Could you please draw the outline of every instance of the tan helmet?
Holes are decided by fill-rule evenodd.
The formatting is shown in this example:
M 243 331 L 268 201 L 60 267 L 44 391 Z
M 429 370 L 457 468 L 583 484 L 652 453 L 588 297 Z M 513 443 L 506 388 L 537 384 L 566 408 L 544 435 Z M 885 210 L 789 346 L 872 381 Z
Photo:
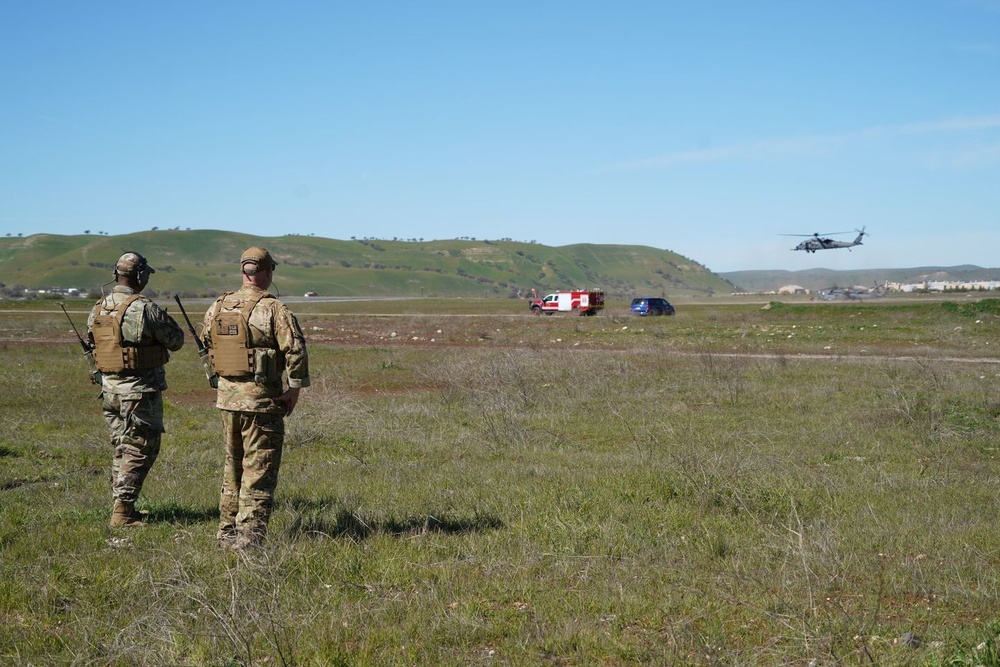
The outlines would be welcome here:
M 130 251 L 125 253 L 117 260 L 114 271 L 115 275 L 129 276 L 138 277 L 144 273 L 148 274 L 155 273 L 155 269 L 150 266 L 145 258 L 140 254 L 134 251 Z
M 253 264 L 258 269 L 269 270 L 273 270 L 277 265 L 273 258 L 267 249 L 260 247 L 252 247 L 244 251 L 240 260 L 241 269 L 245 269 L 247 263 Z

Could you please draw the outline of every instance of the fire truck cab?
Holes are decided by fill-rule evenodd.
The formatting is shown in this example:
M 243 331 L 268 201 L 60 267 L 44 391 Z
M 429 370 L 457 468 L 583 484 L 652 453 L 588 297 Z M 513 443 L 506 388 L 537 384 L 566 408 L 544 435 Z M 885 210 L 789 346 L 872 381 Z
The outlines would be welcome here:
M 594 315 L 604 307 L 604 291 L 588 290 L 574 290 L 572 291 L 561 291 L 549 294 L 542 298 L 530 301 L 530 310 L 536 315 L 545 314 L 550 315 L 556 312 L 567 312 L 578 311 L 581 316 L 589 316 Z

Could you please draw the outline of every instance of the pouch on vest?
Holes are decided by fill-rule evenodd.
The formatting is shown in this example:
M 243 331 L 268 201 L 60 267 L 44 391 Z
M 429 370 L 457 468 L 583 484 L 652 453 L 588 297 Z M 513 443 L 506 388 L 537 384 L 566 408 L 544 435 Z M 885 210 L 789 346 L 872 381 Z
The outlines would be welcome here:
M 270 348 L 254 348 L 254 360 L 255 364 L 254 379 L 255 383 L 260 384 L 265 384 L 269 382 L 277 381 L 281 379 L 281 373 L 279 369 L 279 364 L 278 351 Z

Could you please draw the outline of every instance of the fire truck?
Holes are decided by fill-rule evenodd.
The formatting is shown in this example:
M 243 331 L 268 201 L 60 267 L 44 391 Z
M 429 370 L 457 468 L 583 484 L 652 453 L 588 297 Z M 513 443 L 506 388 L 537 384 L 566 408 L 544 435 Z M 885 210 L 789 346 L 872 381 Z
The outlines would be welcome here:
M 530 300 L 530 308 L 533 314 L 538 315 L 543 313 L 550 315 L 556 312 L 567 312 L 578 311 L 580 316 L 592 316 L 604 307 L 604 292 L 596 290 L 577 290 L 572 291 L 561 291 L 547 295 L 541 299 Z

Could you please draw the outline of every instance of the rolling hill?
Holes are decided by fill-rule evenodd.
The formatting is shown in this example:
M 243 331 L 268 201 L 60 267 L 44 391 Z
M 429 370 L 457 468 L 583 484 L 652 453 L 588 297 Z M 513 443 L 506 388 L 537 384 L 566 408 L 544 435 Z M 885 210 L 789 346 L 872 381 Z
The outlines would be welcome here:
M 667 296 L 729 294 L 738 288 L 694 261 L 670 251 L 643 246 L 581 244 L 555 247 L 505 240 L 445 240 L 423 241 L 351 239 L 343 240 L 294 235 L 267 238 L 232 232 L 176 229 L 146 231 L 123 235 L 38 235 L 0 238 L 0 282 L 7 293 L 17 289 L 74 288 L 91 293 L 111 278 L 114 262 L 124 251 L 135 250 L 146 256 L 156 271 L 149 289 L 184 296 L 210 296 L 239 285 L 238 257 L 250 245 L 267 246 L 279 264 L 274 279 L 282 294 L 302 294 L 308 291 L 334 296 L 372 296 L 508 297 L 573 288 L 604 289 L 609 296 L 622 297 L 643 294 Z

